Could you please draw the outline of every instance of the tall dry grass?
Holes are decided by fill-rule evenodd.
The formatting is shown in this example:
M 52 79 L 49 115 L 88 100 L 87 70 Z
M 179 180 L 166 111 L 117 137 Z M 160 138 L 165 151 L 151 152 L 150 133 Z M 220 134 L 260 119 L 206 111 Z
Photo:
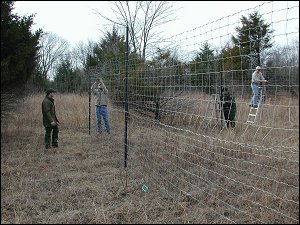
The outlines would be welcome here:
M 1 125 L 1 223 L 250 223 L 254 222 L 273 223 L 299 223 L 299 152 L 294 150 L 299 146 L 299 107 L 287 109 L 286 104 L 287 99 L 277 106 L 267 102 L 264 106 L 259 126 L 250 126 L 246 123 L 248 112 L 248 105 L 242 99 L 238 99 L 237 127 L 233 130 L 224 128 L 213 119 L 207 119 L 207 106 L 209 97 L 196 95 L 181 96 L 169 103 L 168 110 L 160 123 L 131 111 L 128 134 L 128 167 L 124 169 L 124 110 L 110 104 L 109 114 L 113 135 L 97 135 L 93 99 L 91 103 L 91 135 L 89 135 L 89 107 L 87 95 L 65 94 L 56 94 L 55 99 L 56 111 L 60 121 L 59 146 L 57 150 L 45 151 L 43 141 L 44 129 L 42 125 L 41 104 L 44 95 L 29 96 Z M 145 182 L 149 187 L 149 191 L 143 192 L 141 187 Z M 297 106 L 296 100 L 291 104 Z M 288 109 L 290 114 L 286 116 Z

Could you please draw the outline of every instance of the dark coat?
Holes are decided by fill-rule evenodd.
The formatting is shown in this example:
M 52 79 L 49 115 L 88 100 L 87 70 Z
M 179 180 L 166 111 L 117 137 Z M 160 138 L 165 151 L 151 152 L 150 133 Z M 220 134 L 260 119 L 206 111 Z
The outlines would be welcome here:
M 50 98 L 46 95 L 42 103 L 42 109 L 43 121 L 43 125 L 46 127 L 51 127 L 51 122 L 59 122 L 56 116 L 54 101 L 55 100 Z
M 230 118 L 234 118 L 236 114 L 236 105 L 235 98 L 229 94 L 224 94 L 226 95 L 222 95 L 221 98 L 222 106 L 224 113 L 229 114 Z

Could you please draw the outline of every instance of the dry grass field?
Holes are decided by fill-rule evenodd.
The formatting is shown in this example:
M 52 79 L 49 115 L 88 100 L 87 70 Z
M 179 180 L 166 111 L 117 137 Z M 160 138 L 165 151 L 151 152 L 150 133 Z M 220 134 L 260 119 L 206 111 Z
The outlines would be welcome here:
M 161 118 L 165 124 L 179 129 L 174 129 L 154 123 L 150 120 L 142 119 L 137 113 L 129 116 L 128 167 L 124 169 L 124 114 L 122 109 L 110 107 L 109 114 L 112 130 L 112 135 L 97 135 L 93 101 L 91 105 L 91 131 L 89 135 L 88 97 L 72 94 L 56 94 L 55 99 L 56 111 L 60 121 L 59 148 L 46 151 L 44 147 L 44 129 L 42 125 L 41 104 L 44 94 L 28 96 L 10 116 L 1 122 L 1 224 L 26 223 L 73 223 L 77 224 L 124 223 L 150 224 L 155 223 L 260 223 L 299 223 L 299 153 L 292 150 L 299 145 L 299 106 L 294 112 L 289 124 L 277 122 L 274 125 L 274 117 L 281 117 L 275 114 L 272 106 L 267 107 L 263 113 L 273 115 L 261 122 L 267 127 L 281 127 L 281 129 L 255 128 L 246 128 L 245 123 L 237 124 L 236 130 L 211 128 L 199 116 L 198 108 L 189 107 L 190 111 L 184 113 Z M 245 121 L 248 112 L 239 107 L 237 116 L 240 121 Z M 298 128 L 298 133 L 287 132 L 277 133 L 288 127 Z M 150 188 L 146 191 L 141 190 L 144 183 Z M 291 151 L 280 151 L 283 145 Z M 192 127 L 190 132 L 185 132 L 184 127 Z M 263 179 L 272 176 L 275 180 Z M 279 135 L 281 142 L 275 142 Z M 239 145 L 239 143 L 251 143 L 248 145 Z M 196 105 L 192 102 L 186 104 Z

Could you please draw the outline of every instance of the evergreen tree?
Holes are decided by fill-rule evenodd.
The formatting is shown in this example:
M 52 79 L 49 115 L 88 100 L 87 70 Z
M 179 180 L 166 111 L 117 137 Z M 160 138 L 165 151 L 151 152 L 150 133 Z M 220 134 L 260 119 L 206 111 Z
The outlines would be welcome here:
M 201 86 L 204 90 L 206 92 L 210 93 L 211 91 L 211 87 L 215 85 L 215 69 L 214 60 L 215 62 L 214 50 L 212 50 L 210 46 L 207 42 L 205 43 L 204 43 L 200 49 L 200 51 L 197 55 L 194 60 L 194 65 L 196 66 L 192 67 L 191 73 L 192 71 L 194 74 L 192 77 L 192 84 L 196 86 Z
M 124 57 L 126 49 L 125 37 L 118 34 L 118 31 L 114 26 L 112 32 L 107 32 L 104 37 L 100 42 L 94 49 L 94 53 L 96 56 L 98 63 L 101 65 L 105 64 L 107 68 L 105 68 L 110 70 L 110 72 L 117 73 L 121 71 L 122 67 L 124 64 Z M 92 61 L 93 63 L 93 58 Z
M 79 89 L 79 88 L 81 84 L 81 79 L 79 75 L 72 67 L 70 60 L 66 59 L 59 64 L 59 65 L 56 72 L 56 76 L 54 79 L 54 83 L 58 84 L 57 85 L 57 88 L 59 92 L 73 92 Z
M 15 1 L 1 1 L 1 92 L 4 92 L 6 90 L 12 90 L 15 88 L 22 88 L 26 82 L 32 74 L 36 66 L 36 55 L 38 48 L 38 42 L 40 35 L 42 31 L 40 30 L 36 31 L 35 33 L 31 33 L 31 27 L 33 23 L 33 15 L 26 17 L 27 16 L 22 17 L 12 14 L 13 6 Z
M 263 51 L 272 47 L 271 39 L 273 31 L 270 28 L 270 24 L 266 23 L 262 17 L 262 15 L 259 15 L 257 10 L 249 15 L 249 19 L 242 15 L 241 22 L 242 23 L 241 27 L 237 27 L 235 28 L 237 32 L 237 36 L 232 36 L 232 40 L 236 48 L 240 49 L 241 57 L 246 56 L 240 61 L 244 64 L 241 65 L 243 69 L 246 69 L 254 67 L 258 65 L 262 65 L 261 56 Z

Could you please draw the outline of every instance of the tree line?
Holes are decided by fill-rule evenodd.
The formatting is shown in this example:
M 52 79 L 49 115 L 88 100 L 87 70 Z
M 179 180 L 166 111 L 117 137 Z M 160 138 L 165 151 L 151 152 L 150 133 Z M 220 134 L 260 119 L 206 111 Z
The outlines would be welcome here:
M 79 43 L 76 47 L 70 50 L 68 42 L 51 32 L 45 32 L 40 29 L 31 33 L 34 15 L 21 17 L 12 13 L 14 1 L 1 1 L 1 95 L 7 93 L 21 93 L 15 90 L 25 89 L 25 83 L 32 90 L 41 91 L 50 86 L 55 86 L 60 92 L 70 92 L 87 91 L 89 87 L 88 74 L 91 67 L 101 64 L 102 70 L 102 75 L 110 81 L 110 86 L 116 100 L 121 100 L 123 92 L 121 82 L 125 72 L 124 58 L 126 50 L 126 40 L 124 32 L 120 33 L 120 25 L 123 31 L 127 25 L 129 29 L 129 82 L 132 98 L 140 98 L 157 99 L 164 90 L 160 87 L 169 86 L 177 88 L 183 86 L 196 87 L 207 93 L 213 93 L 217 91 L 217 86 L 232 83 L 239 84 L 248 82 L 251 78 L 250 74 L 257 65 L 273 68 L 282 67 L 283 71 L 276 75 L 275 69 L 269 69 L 266 74 L 267 79 L 276 79 L 277 84 L 286 83 L 287 76 L 294 82 L 299 81 L 298 67 L 292 71 L 284 70 L 288 65 L 298 65 L 298 58 L 299 41 L 294 41 L 291 46 L 277 47 L 272 42 L 272 33 L 271 24 L 267 23 L 257 11 L 241 17 L 241 26 L 235 28 L 236 32 L 222 49 L 216 49 L 207 42 L 202 44 L 192 60 L 183 63 L 179 58 L 176 49 L 160 48 L 158 43 L 163 40 L 154 33 L 155 28 L 172 20 L 171 16 L 175 10 L 170 2 L 156 2 L 143 1 L 125 2 L 113 2 L 117 18 L 117 22 L 99 13 L 101 17 L 117 25 L 113 25 L 110 31 L 105 32 L 102 39 L 98 42 Z M 150 52 L 152 57 L 147 57 Z M 5 101 L 1 99 L 1 105 Z

